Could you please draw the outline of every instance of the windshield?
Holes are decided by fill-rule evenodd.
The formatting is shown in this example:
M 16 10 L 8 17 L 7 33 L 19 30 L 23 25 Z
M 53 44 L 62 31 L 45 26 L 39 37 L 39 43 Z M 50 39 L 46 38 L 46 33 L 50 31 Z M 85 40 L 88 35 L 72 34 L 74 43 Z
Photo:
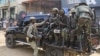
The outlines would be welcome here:
M 35 19 L 38 20 L 42 20 L 50 18 L 49 17 L 49 15 L 40 15 L 38 16 L 38 15 L 33 17 L 37 18 Z M 29 18 L 33 16 L 27 16 L 26 16 L 24 20 L 24 22 L 27 21 L 31 20 Z
M 49 15 L 37 15 L 33 17 L 37 18 L 36 19 L 37 24 L 38 23 L 41 22 L 46 19 L 49 19 Z M 29 18 L 33 16 L 26 16 L 24 19 L 24 20 L 21 24 L 25 26 L 29 24 L 29 20 L 31 20 Z

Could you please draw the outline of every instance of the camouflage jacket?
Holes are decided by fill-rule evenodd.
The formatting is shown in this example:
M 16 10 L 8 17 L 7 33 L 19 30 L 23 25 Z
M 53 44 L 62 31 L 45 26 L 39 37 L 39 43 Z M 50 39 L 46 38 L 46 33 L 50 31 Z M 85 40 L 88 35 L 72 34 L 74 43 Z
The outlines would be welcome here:
M 92 10 L 89 6 L 81 5 L 82 6 L 78 6 L 76 9 L 76 16 L 78 16 L 78 18 L 86 18 L 91 19 L 93 15 Z

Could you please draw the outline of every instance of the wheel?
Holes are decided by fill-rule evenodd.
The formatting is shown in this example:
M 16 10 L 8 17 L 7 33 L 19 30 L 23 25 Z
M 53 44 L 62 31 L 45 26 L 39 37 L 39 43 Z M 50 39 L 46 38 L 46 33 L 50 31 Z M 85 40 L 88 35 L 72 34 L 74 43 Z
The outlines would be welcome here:
M 12 34 L 8 34 L 6 37 L 6 46 L 9 48 L 14 48 L 16 44 L 15 40 L 14 39 L 14 35 Z

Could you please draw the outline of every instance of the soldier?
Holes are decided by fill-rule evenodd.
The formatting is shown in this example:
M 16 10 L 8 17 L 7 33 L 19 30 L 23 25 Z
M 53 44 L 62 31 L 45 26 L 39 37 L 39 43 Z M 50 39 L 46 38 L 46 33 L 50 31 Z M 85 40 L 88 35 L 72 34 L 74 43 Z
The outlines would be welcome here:
M 90 32 L 91 23 L 93 16 L 92 9 L 85 3 L 80 3 L 76 10 L 77 21 L 78 23 L 77 24 L 80 30 L 81 28 L 81 27 L 85 26 L 86 30 L 86 32 L 89 36 Z
M 77 32 L 77 36 L 78 36 L 84 32 L 81 31 L 84 31 L 85 35 L 84 36 L 88 39 L 90 39 L 91 28 L 91 24 L 93 16 L 92 9 L 85 3 L 80 3 L 78 7 L 76 8 L 76 12 L 77 20 L 76 18 L 77 22 L 76 32 L 77 30 L 76 34 Z M 89 46 L 88 41 L 84 41 L 87 43 L 83 43 L 86 45 L 84 45 L 85 47 L 86 48 Z M 78 39 L 80 40 L 80 36 Z M 87 50 L 85 49 L 85 51 Z M 83 46 L 83 48 L 84 48 L 84 47 Z
M 70 23 L 69 27 L 72 29 L 74 29 L 76 26 L 76 18 L 75 14 L 76 12 L 76 8 L 80 5 L 76 4 L 75 5 L 74 7 L 70 9 L 69 13 L 68 17 L 69 15 L 69 23 Z
M 67 19 L 68 19 L 66 15 L 65 16 L 65 12 L 62 8 L 59 12 L 60 18 L 59 17 L 60 21 L 59 22 L 61 26 L 59 27 L 66 28 L 67 26 Z
M 38 35 L 37 26 L 43 25 L 46 21 L 46 20 L 40 23 L 36 23 L 35 17 L 30 17 L 30 22 L 31 22 L 28 29 L 27 34 L 27 35 L 30 39 L 30 41 L 29 39 L 31 46 L 34 50 L 33 56 L 38 56 L 38 49 L 37 42 L 41 39 L 41 35 Z
M 48 32 L 47 36 L 48 36 L 50 41 L 48 42 L 51 44 L 56 44 L 57 40 L 58 39 L 54 36 L 53 29 L 57 27 L 58 23 L 58 17 L 59 9 L 57 8 L 52 8 L 51 12 L 51 16 L 49 20 L 50 26 L 49 32 Z
M 58 23 L 58 17 L 59 9 L 57 8 L 52 8 L 51 14 L 50 23 L 53 23 L 55 26 L 56 27 Z M 54 26 L 53 25 L 53 27 L 54 27 Z
M 68 23 L 67 20 L 68 22 L 68 18 L 65 14 L 65 12 L 62 8 L 59 12 L 60 17 L 59 20 L 60 28 L 62 29 L 61 34 L 62 38 L 60 38 L 60 42 L 63 44 L 64 46 L 64 44 L 68 39 L 66 38 L 68 38 L 67 34 L 68 32 L 68 28 L 67 30 L 68 26 L 67 27 Z M 61 42 L 61 41 L 62 41 L 63 42 Z
M 76 39 L 76 35 L 75 30 L 77 21 L 76 18 L 76 14 L 75 16 L 76 12 L 76 8 L 80 5 L 78 4 L 74 4 L 76 5 L 72 8 L 70 10 L 68 14 L 68 21 L 66 22 L 68 22 L 67 26 L 68 24 L 69 33 L 70 39 L 69 37 L 70 42 L 69 40 L 69 45 L 71 48 L 75 47 Z

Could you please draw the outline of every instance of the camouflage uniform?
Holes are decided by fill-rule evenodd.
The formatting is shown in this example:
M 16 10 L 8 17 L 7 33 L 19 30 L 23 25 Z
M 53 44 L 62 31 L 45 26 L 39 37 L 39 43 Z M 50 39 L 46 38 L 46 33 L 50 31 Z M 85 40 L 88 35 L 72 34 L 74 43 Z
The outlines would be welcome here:
M 56 28 L 58 25 L 58 20 L 59 22 L 58 17 L 58 12 L 59 12 L 58 8 L 52 8 L 51 15 L 51 16 L 49 20 L 50 24 L 50 29 L 48 33 L 49 40 L 50 44 L 56 44 L 58 40 L 59 39 L 55 37 L 56 35 L 55 36 L 53 32 L 54 28 Z
M 77 20 L 76 18 L 77 22 L 77 27 L 78 31 L 82 29 L 84 27 L 87 35 L 89 36 L 91 28 L 89 27 L 91 27 L 92 19 L 92 14 L 93 16 L 91 8 L 88 8 L 90 7 L 85 5 L 81 5 L 77 7 L 76 12 Z
M 76 45 L 74 45 L 76 40 L 75 41 L 76 37 L 75 35 L 77 34 L 75 33 L 76 29 L 75 31 L 77 21 L 76 18 L 76 14 L 75 16 L 76 12 L 76 8 L 78 7 L 78 4 L 77 4 L 72 8 L 71 8 L 68 14 L 68 22 L 67 26 L 68 24 L 69 33 L 70 34 L 68 34 L 70 38 L 69 37 L 69 42 L 68 46 L 72 46 L 70 47 L 74 46 Z
M 89 51 L 90 52 L 90 46 L 92 45 L 90 44 L 89 39 L 90 39 L 90 33 L 91 33 L 91 23 L 92 23 L 92 17 L 93 17 L 93 14 L 91 8 L 84 3 L 82 4 L 81 2 L 80 5 L 76 8 L 76 20 L 77 20 L 77 27 L 76 27 L 76 32 L 77 33 L 76 36 L 77 36 L 78 42 L 80 44 L 78 46 L 80 46 L 80 50 Z M 85 34 L 84 37 L 82 37 L 83 35 L 82 34 Z M 84 38 L 84 37 L 86 37 Z M 81 38 L 80 37 L 81 37 Z M 82 41 L 83 40 L 83 41 Z
M 67 35 L 68 31 L 68 25 L 67 27 L 68 23 L 67 20 L 68 22 L 68 18 L 65 14 L 65 12 L 62 8 L 59 12 L 59 17 L 60 15 L 59 20 L 59 21 L 61 32 L 61 37 L 63 38 L 60 38 L 59 43 L 60 41 L 62 45 L 68 45 L 66 44 L 64 43 L 68 41 L 68 33 Z

